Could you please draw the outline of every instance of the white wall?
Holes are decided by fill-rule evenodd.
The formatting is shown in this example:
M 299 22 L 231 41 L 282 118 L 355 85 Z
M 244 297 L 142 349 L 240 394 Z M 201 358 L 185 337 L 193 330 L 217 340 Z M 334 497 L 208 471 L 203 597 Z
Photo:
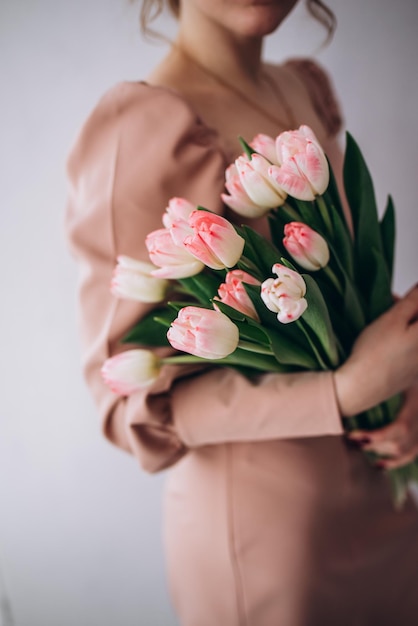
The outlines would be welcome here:
M 65 200 L 64 159 L 75 132 L 101 93 L 118 80 L 143 78 L 165 48 L 141 44 L 137 30 L 136 11 L 124 0 L 2 0 L 0 10 L 1 139 L 0 143 L 2 292 L 1 323 L 2 346 L 1 375 L 2 388 L 0 450 L 0 599 L 4 626 L 171 626 L 176 623 L 167 600 L 160 540 L 160 495 L 164 476 L 145 476 L 130 457 L 107 444 L 100 436 L 95 412 L 80 376 L 74 300 L 76 273 L 65 246 L 62 223 Z M 333 44 L 318 56 L 331 70 L 345 109 L 347 125 L 361 143 L 373 173 L 381 203 L 389 190 L 395 196 L 399 217 L 399 238 L 395 288 L 401 293 L 418 279 L 416 241 L 418 218 L 416 189 L 418 153 L 416 110 L 418 106 L 416 25 L 418 14 L 416 0 L 330 0 L 340 24 Z M 268 42 L 267 55 L 274 59 L 313 52 L 322 35 L 300 10 L 284 26 L 283 32 Z

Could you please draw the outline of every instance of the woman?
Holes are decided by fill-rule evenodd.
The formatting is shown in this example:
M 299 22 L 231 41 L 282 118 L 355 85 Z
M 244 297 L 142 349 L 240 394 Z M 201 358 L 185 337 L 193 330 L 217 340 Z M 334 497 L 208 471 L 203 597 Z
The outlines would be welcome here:
M 178 16 L 178 35 L 168 54 L 144 83 L 121 83 L 107 93 L 86 122 L 68 161 L 72 185 L 68 215 L 69 236 L 82 269 L 81 298 L 86 377 L 103 417 L 103 431 L 108 438 L 137 457 L 145 470 L 153 472 L 171 466 L 165 497 L 165 538 L 171 595 L 183 626 L 286 626 L 415 624 L 417 611 L 418 513 L 409 500 L 401 513 L 394 512 L 384 473 L 367 465 L 363 455 L 342 437 L 344 419 L 405 390 L 405 402 L 394 425 L 373 433 L 355 432 L 351 438 L 364 448 L 391 455 L 381 468 L 401 466 L 418 455 L 418 288 L 414 289 L 361 335 L 349 359 L 338 371 L 264 375 L 255 385 L 231 369 L 211 369 L 201 372 L 166 366 L 155 385 L 119 400 L 106 387 L 99 373 L 104 360 L 122 349 L 120 338 L 149 307 L 111 297 L 108 285 L 118 253 L 146 260 L 145 235 L 158 228 L 169 197 L 180 196 L 219 213 L 225 210 L 220 200 L 225 168 L 240 151 L 236 136 L 250 138 L 261 132 L 272 135 L 305 122 L 312 127 L 338 172 L 342 165 L 336 137 L 341 121 L 332 91 L 324 72 L 310 61 L 292 61 L 279 66 L 266 65 L 261 58 L 263 37 L 280 26 L 297 1 L 180 0 L 169 3 Z M 261 232 L 268 233 L 265 220 L 251 223 Z M 317 0 L 307 1 L 314 13 L 324 5 Z

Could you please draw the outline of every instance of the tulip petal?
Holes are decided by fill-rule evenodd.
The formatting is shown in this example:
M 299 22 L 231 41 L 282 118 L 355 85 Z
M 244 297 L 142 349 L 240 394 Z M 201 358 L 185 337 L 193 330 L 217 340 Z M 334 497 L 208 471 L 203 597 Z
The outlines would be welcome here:
M 269 171 L 270 174 L 283 189 L 291 196 L 297 199 L 306 201 L 313 200 L 315 196 L 309 183 L 304 176 L 302 176 L 293 158 L 286 160 L 281 167 L 272 166 Z
M 170 343 L 175 349 L 207 359 L 214 360 L 223 358 L 234 352 L 238 345 L 239 333 L 237 326 L 225 315 L 218 311 L 189 306 L 180 310 L 177 317 L 168 330 L 167 337 Z
M 154 277 L 152 272 L 157 268 L 150 263 L 138 261 L 127 256 L 122 255 L 118 257 L 118 264 L 114 271 L 111 283 L 111 292 L 115 297 L 147 303 L 154 303 L 161 302 L 165 297 L 169 282 L 163 279 Z
M 113 392 L 119 395 L 126 396 L 130 395 L 134 392 L 151 384 L 158 376 L 160 368 L 160 359 L 150 351 L 139 349 L 128 350 L 106 360 L 102 367 L 101 372 L 104 380 Z
M 152 271 L 152 275 L 156 277 L 167 278 L 185 278 L 197 274 L 202 270 L 204 265 L 188 252 L 185 247 L 176 245 L 168 229 L 159 229 L 152 232 L 147 236 L 145 241 L 151 261 L 160 269 Z

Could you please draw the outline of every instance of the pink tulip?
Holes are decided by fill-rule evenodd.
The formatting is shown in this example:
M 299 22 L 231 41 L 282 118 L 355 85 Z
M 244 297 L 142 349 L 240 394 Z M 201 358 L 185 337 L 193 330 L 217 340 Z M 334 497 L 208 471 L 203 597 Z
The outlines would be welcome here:
M 298 130 L 281 133 L 276 140 L 276 148 L 277 156 L 280 166 L 273 165 L 269 170 L 269 175 L 290 195 L 301 200 L 313 200 L 316 195 L 324 194 L 329 182 L 329 169 L 326 157 L 313 131 L 307 126 L 301 126 Z
M 101 372 L 104 380 L 113 392 L 119 395 L 127 396 L 138 390 L 151 384 L 158 376 L 160 368 L 160 361 L 153 353 L 147 350 L 135 349 L 123 352 L 106 360 L 102 367 Z
M 203 269 L 204 264 L 192 255 L 182 246 L 176 245 L 168 229 L 159 229 L 148 234 L 145 241 L 151 261 L 160 269 L 153 270 L 152 275 L 155 277 L 173 279 L 184 278 L 198 274 Z
M 268 309 L 278 314 L 277 318 L 280 322 L 285 324 L 297 320 L 305 311 L 307 307 L 307 302 L 304 297 L 306 293 L 306 285 L 301 275 L 281 264 L 275 264 L 271 270 L 277 275 L 277 279 L 269 278 L 263 282 L 261 288 L 261 297 Z
M 298 222 L 292 222 L 285 225 L 283 243 L 286 249 L 297 263 L 306 270 L 315 271 L 324 267 L 328 264 L 330 256 L 328 244 L 322 236 L 305 224 Z
M 225 173 L 226 180 L 225 185 L 229 194 L 221 194 L 221 197 L 224 203 L 240 215 L 250 218 L 257 218 L 265 215 L 268 209 L 266 209 L 253 202 L 246 192 L 241 182 L 235 163 L 232 163 L 227 169 Z
M 167 334 L 169 342 L 175 349 L 210 360 L 221 359 L 234 352 L 237 347 L 239 339 L 239 332 L 237 326 L 225 315 L 218 311 L 189 306 L 180 310 L 177 317 L 173 322 Z
M 218 290 L 219 298 L 215 296 L 214 300 L 220 301 L 249 317 L 258 321 L 259 318 L 255 308 L 249 296 L 246 291 L 243 283 L 255 285 L 259 285 L 261 282 L 242 270 L 234 270 L 226 274 L 225 283 L 221 284 Z
M 175 244 L 179 246 L 182 246 L 184 238 L 192 232 L 192 231 L 189 225 L 189 217 L 192 212 L 196 210 L 196 206 L 186 200 L 187 199 L 174 197 L 170 199 L 168 206 L 165 213 L 162 218 L 164 226 L 169 230 Z
M 275 179 L 268 175 L 271 165 L 264 157 L 258 154 L 253 154 L 250 160 L 240 156 L 235 162 L 236 166 L 242 186 L 252 201 L 256 204 L 265 209 L 265 211 L 277 206 L 281 206 L 285 201 L 287 194 L 276 181 Z
M 111 283 L 111 291 L 114 296 L 146 303 L 153 303 L 160 302 L 164 299 L 169 283 L 167 280 L 155 277 L 151 273 L 157 268 L 150 263 L 138 261 L 130 257 L 121 255 L 117 259 L 118 263 L 114 271 Z
M 184 240 L 183 244 L 187 251 L 206 265 L 213 269 L 222 269 L 232 267 L 236 264 L 242 254 L 245 242 L 243 238 L 238 235 L 231 223 L 219 215 L 203 210 L 196 210 L 190 215 L 189 224 L 193 230 L 193 234 L 187 236 Z
M 253 139 L 250 144 L 251 148 L 266 158 L 272 164 L 280 165 L 277 158 L 276 147 L 276 141 L 271 137 L 267 135 L 263 134 L 257 134 Z

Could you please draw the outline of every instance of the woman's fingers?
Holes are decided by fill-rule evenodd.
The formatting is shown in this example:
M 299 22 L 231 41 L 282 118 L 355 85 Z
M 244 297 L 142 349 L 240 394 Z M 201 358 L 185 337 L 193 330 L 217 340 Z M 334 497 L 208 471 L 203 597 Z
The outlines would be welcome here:
M 418 285 L 415 285 L 404 297 L 396 302 L 392 308 L 392 312 L 400 315 L 404 319 L 407 324 L 411 324 L 418 321 Z
M 406 454 L 400 456 L 395 458 L 385 459 L 380 459 L 375 465 L 381 469 L 389 470 L 392 469 L 396 469 L 414 461 L 418 456 L 418 446 L 416 446 Z
M 348 439 L 359 444 L 364 451 L 377 453 L 383 455 L 397 456 L 402 454 L 406 451 L 405 448 L 408 444 L 408 434 L 407 429 L 404 423 L 396 421 L 389 425 L 373 431 L 364 431 L 360 430 L 352 432 L 348 435 Z
M 418 386 L 414 386 L 405 393 L 404 402 L 394 422 L 384 427 L 371 431 L 357 430 L 347 435 L 348 440 L 356 443 L 366 452 L 373 452 L 383 457 L 391 457 L 377 460 L 377 465 L 382 468 L 390 469 L 404 465 L 418 457 Z

